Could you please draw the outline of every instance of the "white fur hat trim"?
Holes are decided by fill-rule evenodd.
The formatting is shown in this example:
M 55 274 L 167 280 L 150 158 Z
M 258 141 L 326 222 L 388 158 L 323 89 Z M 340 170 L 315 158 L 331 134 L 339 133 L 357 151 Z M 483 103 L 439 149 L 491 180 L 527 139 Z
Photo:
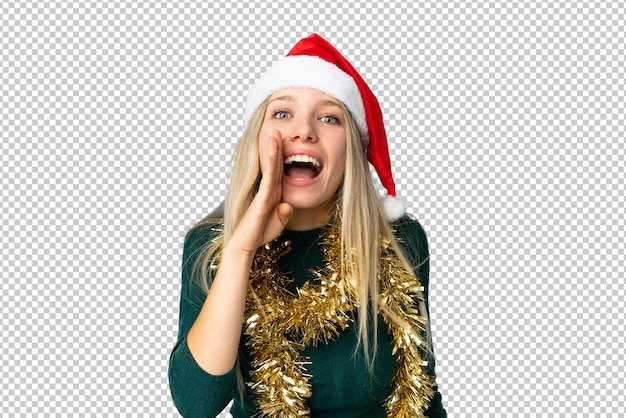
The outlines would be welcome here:
M 315 56 L 299 55 L 285 57 L 274 64 L 258 81 L 249 92 L 244 115 L 244 125 L 247 126 L 256 110 L 267 97 L 280 90 L 287 88 L 313 88 L 329 95 L 339 100 L 347 107 L 355 121 L 362 138 L 367 146 L 368 130 L 364 105 L 358 88 L 353 78 L 331 63 Z

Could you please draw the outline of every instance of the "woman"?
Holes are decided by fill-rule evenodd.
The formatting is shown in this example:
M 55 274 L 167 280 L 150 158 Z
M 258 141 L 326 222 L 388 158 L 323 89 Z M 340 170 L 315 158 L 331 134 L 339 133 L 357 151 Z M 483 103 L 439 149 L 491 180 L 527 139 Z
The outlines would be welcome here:
M 446 416 L 436 384 L 427 305 L 428 251 L 425 233 L 418 222 L 407 215 L 396 197 L 380 106 L 370 89 L 349 62 L 327 41 L 315 34 L 298 42 L 285 58 L 276 63 L 250 91 L 244 117 L 248 126 L 237 146 L 232 179 L 224 204 L 193 228 L 185 239 L 179 337 L 170 359 L 169 378 L 173 400 L 184 417 L 214 417 L 234 398 L 231 414 L 236 418 L 254 416 L 389 417 Z M 379 199 L 366 160 L 370 160 L 388 193 L 384 205 Z

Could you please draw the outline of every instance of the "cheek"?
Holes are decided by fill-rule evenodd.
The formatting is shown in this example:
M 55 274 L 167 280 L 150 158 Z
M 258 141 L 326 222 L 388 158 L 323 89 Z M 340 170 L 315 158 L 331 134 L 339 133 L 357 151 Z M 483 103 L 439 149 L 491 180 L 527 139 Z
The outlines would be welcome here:
M 265 123 L 264 122 L 259 131 L 259 138 L 263 138 L 268 136 L 267 135 L 273 130 Z
M 336 134 L 326 143 L 329 154 L 332 155 L 336 162 L 345 165 L 346 156 L 347 152 L 347 142 L 346 138 L 345 133 L 341 132 L 341 133 Z
M 345 155 L 338 154 L 332 165 L 331 176 L 332 182 L 338 184 L 342 182 L 345 174 L 346 164 Z
M 272 124 L 264 123 L 259 132 L 259 139 L 266 138 L 270 138 L 268 137 L 273 136 L 274 130 L 276 129 L 280 132 L 281 138 L 284 142 L 285 138 L 285 132 L 283 132 L 283 130 L 271 125 Z
M 345 171 L 347 158 L 346 151 L 347 151 L 345 146 L 344 146 L 337 150 L 338 170 L 343 174 Z

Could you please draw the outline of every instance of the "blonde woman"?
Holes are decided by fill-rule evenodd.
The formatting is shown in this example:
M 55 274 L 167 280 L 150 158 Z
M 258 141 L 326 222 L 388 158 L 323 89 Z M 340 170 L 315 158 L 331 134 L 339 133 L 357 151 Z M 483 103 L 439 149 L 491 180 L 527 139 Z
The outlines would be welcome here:
M 178 341 L 170 357 L 169 378 L 172 398 L 184 417 L 215 417 L 234 399 L 230 413 L 236 418 L 255 416 L 282 417 L 446 417 L 435 380 L 433 351 L 428 318 L 428 246 L 423 228 L 404 209 L 396 194 L 380 107 L 371 90 L 348 61 L 327 41 L 315 34 L 299 41 L 287 55 L 267 71 L 250 91 L 244 116 L 247 128 L 237 146 L 231 183 L 224 203 L 188 233 L 185 241 Z M 371 162 L 388 194 L 383 200 L 379 199 L 367 162 Z

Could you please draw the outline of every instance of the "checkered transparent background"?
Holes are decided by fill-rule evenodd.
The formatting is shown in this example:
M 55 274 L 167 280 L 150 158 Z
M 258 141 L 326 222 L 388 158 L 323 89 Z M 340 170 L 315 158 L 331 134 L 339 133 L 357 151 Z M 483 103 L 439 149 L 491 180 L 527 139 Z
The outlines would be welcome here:
M 397 187 L 428 232 L 432 251 L 431 306 L 440 387 L 450 416 L 614 416 L 626 414 L 624 242 L 625 195 L 624 2 L 467 2 L 249 2 L 248 6 L 232 2 L 23 2 L 3 1 L 0 6 L 1 264 L 2 280 L 0 406 L 3 416 L 177 416 L 169 394 L 166 371 L 169 354 L 176 340 L 181 256 L 184 232 L 223 198 L 233 143 L 242 130 L 242 107 L 251 82 L 302 37 L 317 31 L 337 46 L 364 75 L 381 102 L 389 134 Z

